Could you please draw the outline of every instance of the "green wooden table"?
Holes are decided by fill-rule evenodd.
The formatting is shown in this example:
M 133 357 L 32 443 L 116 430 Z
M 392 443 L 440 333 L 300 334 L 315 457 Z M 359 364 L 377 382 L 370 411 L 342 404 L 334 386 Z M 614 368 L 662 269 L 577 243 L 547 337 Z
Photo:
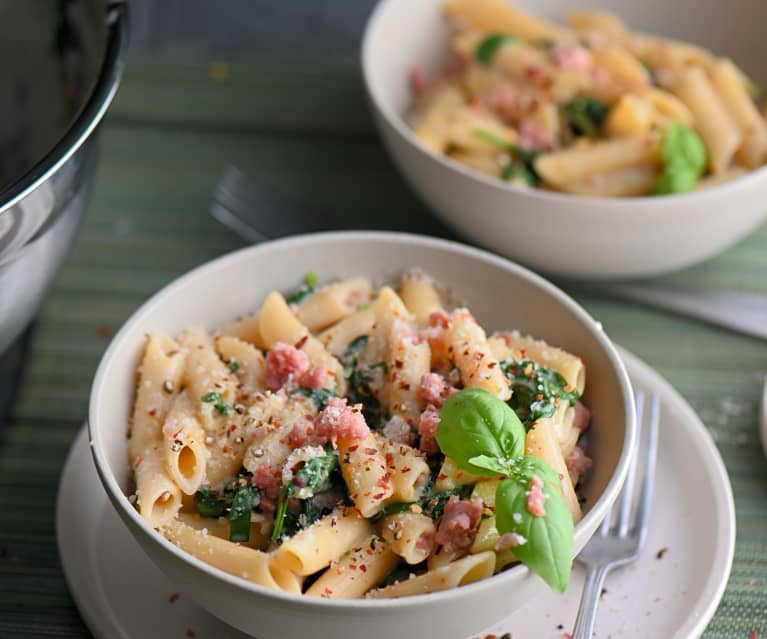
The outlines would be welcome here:
M 115 329 L 153 292 L 189 268 L 243 245 L 242 241 L 207 215 L 207 206 L 216 181 L 227 163 L 235 164 L 277 190 L 314 206 L 320 214 L 334 210 L 355 228 L 398 228 L 443 235 L 447 231 L 430 219 L 392 167 L 375 134 L 367 111 L 357 67 L 351 64 L 274 63 L 231 64 L 133 58 L 130 62 L 122 88 L 102 130 L 102 159 L 95 192 L 78 241 L 41 312 L 10 421 L 0 428 L 0 638 L 89 637 L 67 591 L 55 546 L 54 507 L 60 470 L 70 443 L 85 418 L 89 386 L 101 354 Z M 722 602 L 704 637 L 708 639 L 746 639 L 755 628 L 767 635 L 767 464 L 759 443 L 757 424 L 760 388 L 767 374 L 767 343 L 628 303 L 581 295 L 579 299 L 614 339 L 659 370 L 691 403 L 711 431 L 729 470 L 736 501 L 738 533 L 733 572 Z M 717 259 L 669 277 L 666 281 L 767 293 L 767 225 Z

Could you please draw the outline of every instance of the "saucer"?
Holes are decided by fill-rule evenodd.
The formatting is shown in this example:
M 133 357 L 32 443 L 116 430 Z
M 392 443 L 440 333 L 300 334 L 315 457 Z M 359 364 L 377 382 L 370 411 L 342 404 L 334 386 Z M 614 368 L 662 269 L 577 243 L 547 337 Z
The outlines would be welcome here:
M 724 591 L 731 568 L 735 538 L 734 504 L 727 472 L 711 437 L 692 409 L 664 379 L 629 352 L 620 351 L 634 387 L 658 393 L 662 401 L 658 461 L 651 523 L 645 550 L 637 562 L 608 574 L 595 629 L 595 637 L 657 637 L 686 639 L 700 636 L 713 615 Z M 96 472 L 89 449 L 87 430 L 84 426 L 72 446 L 60 480 L 56 516 L 58 549 L 69 589 L 86 624 L 98 639 L 157 639 L 193 637 L 197 639 L 247 639 L 246 635 L 226 625 L 184 596 L 148 558 L 110 505 Z M 563 596 L 550 592 L 519 609 L 502 622 L 478 635 L 512 633 L 513 639 L 564 639 L 574 623 L 584 579 L 583 570 L 576 562 L 568 591 Z

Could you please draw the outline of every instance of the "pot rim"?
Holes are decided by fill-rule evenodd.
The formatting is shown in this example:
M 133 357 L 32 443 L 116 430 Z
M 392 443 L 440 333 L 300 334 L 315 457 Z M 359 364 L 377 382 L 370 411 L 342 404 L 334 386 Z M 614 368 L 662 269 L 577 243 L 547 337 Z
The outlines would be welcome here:
M 0 215 L 11 209 L 53 175 L 75 154 L 92 134 L 110 105 L 119 85 L 124 65 L 124 58 L 128 42 L 128 27 L 127 4 L 122 0 L 107 0 L 105 18 L 107 29 L 107 44 L 99 75 L 91 94 L 77 119 L 50 151 L 25 174 L 3 193 L 4 200 L 0 205 Z

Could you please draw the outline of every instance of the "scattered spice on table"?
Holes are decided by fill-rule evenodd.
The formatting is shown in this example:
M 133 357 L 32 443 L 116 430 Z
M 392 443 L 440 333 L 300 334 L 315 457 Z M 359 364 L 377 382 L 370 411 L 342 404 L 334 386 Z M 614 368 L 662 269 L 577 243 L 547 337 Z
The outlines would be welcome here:
M 664 547 L 663 546 L 656 554 L 656 559 L 661 560 L 665 555 L 668 551 L 668 548 Z
M 179 594 L 174 592 L 170 594 L 168 598 L 168 602 L 171 604 L 175 603 L 179 598 Z

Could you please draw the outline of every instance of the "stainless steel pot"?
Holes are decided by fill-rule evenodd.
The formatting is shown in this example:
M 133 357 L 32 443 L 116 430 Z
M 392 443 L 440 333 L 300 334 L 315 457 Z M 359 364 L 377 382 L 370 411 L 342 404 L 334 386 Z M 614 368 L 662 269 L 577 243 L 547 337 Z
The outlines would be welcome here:
M 0 120 L 6 123 L 0 130 L 0 354 L 17 337 L 35 314 L 57 270 L 71 246 L 91 189 L 97 158 L 97 128 L 116 91 L 120 79 L 127 40 L 126 4 L 101 0 L 51 0 L 20 3 L 15 0 L 1 0 L 0 5 L 0 24 L 16 32 L 4 42 L 16 48 L 11 64 L 0 62 L 0 75 L 4 88 L 0 95 Z M 1 47 L 0 58 L 7 59 Z

